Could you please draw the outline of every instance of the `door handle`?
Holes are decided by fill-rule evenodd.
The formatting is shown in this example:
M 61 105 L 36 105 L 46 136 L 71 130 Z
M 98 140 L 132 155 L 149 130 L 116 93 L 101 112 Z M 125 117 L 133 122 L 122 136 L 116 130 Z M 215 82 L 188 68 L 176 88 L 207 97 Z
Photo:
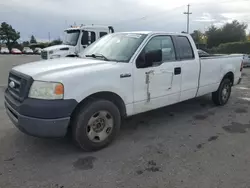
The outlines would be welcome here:
M 132 77 L 131 76 L 131 74 L 129 73 L 123 73 L 125 74 L 120 74 L 120 78 Z
M 181 74 L 181 67 L 175 67 L 174 70 L 174 75 L 178 75 Z

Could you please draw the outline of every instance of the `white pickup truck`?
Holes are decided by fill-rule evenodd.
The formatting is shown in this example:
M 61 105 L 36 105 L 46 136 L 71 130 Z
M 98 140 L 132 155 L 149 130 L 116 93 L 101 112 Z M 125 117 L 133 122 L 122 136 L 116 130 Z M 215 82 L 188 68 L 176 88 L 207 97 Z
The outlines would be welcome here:
M 232 86 L 241 83 L 242 56 L 221 56 L 200 58 L 194 43 L 190 35 L 159 32 L 124 32 L 108 34 L 92 44 L 77 58 L 64 58 L 30 63 L 14 67 L 9 73 L 8 86 L 5 93 L 5 104 L 7 113 L 12 121 L 22 132 L 39 137 L 64 137 L 67 132 L 71 131 L 76 144 L 88 151 L 98 150 L 108 145 L 115 138 L 119 131 L 122 118 L 176 103 L 207 94 L 212 92 L 212 100 L 217 106 L 226 104 L 230 96 Z

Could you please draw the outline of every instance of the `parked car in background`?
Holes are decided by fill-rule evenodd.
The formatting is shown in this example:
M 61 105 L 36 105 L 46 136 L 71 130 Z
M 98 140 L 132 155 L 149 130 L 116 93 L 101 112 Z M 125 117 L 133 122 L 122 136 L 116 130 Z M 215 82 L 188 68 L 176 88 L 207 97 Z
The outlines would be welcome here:
M 248 54 L 244 54 L 243 57 L 243 66 L 245 67 L 249 67 L 250 65 L 250 55 Z
M 11 54 L 22 54 L 22 52 L 18 49 L 16 48 L 12 48 L 11 50 Z
M 0 53 L 3 54 L 9 54 L 9 49 L 6 47 L 1 47 Z
M 25 54 L 33 54 L 33 50 L 32 49 L 28 47 L 24 47 L 22 53 Z
M 42 49 L 38 47 L 37 46 L 34 50 L 34 53 L 37 54 L 41 54 Z

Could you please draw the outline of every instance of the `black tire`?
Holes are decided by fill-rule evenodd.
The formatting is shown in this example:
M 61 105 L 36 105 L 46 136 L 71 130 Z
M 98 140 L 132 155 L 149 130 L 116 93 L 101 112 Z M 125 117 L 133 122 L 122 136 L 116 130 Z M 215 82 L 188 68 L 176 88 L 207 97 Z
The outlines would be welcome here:
M 121 123 L 121 116 L 119 110 L 115 104 L 107 100 L 97 99 L 89 102 L 80 109 L 78 113 L 74 119 L 72 127 L 72 133 L 75 144 L 85 151 L 96 151 L 104 148 L 110 144 L 115 138 L 119 132 Z M 90 127 L 88 124 L 90 118 L 94 116 L 94 114 L 98 113 L 100 111 L 106 111 L 112 116 L 113 120 L 113 127 L 109 133 L 109 136 L 104 140 L 99 142 L 95 142 L 91 140 L 88 136 L 88 128 Z
M 225 105 L 228 101 L 230 97 L 231 93 L 231 91 L 232 83 L 230 79 L 226 78 L 224 78 L 220 84 L 220 85 L 217 91 L 212 93 L 212 101 L 213 101 L 215 105 L 221 106 Z M 224 96 L 223 91 L 225 89 L 226 89 L 228 93 L 226 97 Z

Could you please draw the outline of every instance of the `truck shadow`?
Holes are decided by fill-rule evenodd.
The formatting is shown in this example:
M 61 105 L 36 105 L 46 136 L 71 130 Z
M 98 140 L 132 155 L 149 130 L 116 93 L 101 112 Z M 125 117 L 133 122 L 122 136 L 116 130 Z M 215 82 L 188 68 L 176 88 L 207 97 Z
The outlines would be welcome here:
M 153 123 L 155 128 L 162 126 L 159 122 L 163 122 L 166 120 L 168 125 L 164 125 L 165 126 L 171 126 L 171 121 L 176 118 L 180 119 L 181 118 L 185 118 L 192 119 L 193 116 L 198 113 L 205 113 L 210 109 L 215 107 L 211 100 L 211 96 L 210 95 L 206 95 L 198 98 L 192 99 L 165 107 L 150 111 L 130 117 L 124 120 L 122 124 L 122 128 L 121 134 L 125 134 L 135 130 L 142 129 L 147 129 Z

